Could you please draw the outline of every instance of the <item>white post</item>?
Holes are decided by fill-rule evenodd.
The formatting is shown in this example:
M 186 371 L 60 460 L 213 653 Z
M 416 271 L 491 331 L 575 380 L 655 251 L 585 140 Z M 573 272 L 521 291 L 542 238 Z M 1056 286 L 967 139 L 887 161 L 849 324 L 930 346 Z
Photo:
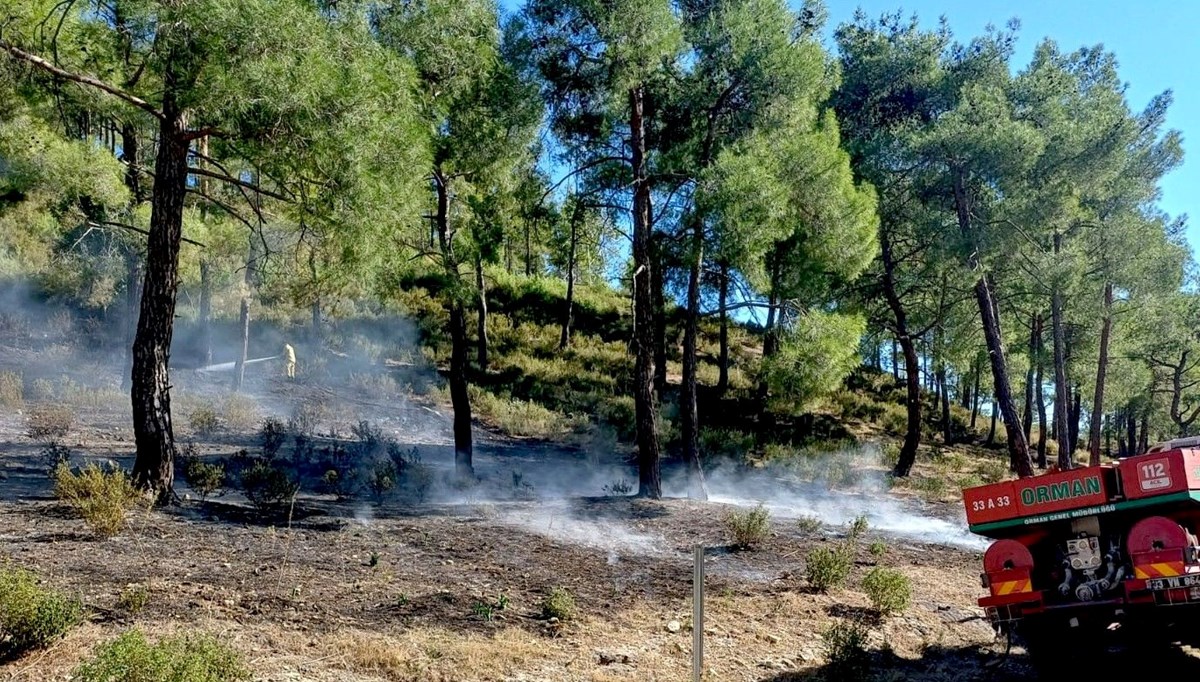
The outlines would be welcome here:
M 704 545 L 697 544 L 694 548 L 693 604 L 693 682 L 701 682 L 703 675 L 704 601 Z

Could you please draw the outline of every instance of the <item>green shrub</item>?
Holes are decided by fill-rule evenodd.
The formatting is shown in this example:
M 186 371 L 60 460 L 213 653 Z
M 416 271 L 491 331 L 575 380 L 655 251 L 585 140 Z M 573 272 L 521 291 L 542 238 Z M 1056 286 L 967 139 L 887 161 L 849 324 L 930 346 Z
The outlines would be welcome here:
M 64 438 L 73 426 L 74 416 L 70 409 L 63 405 L 42 403 L 34 406 L 30 409 L 26 419 L 27 435 L 34 440 L 49 440 L 54 441 Z
M 215 638 L 207 635 L 187 635 L 163 639 L 151 645 L 139 630 L 130 630 L 112 641 L 98 646 L 91 658 L 80 665 L 74 672 L 76 682 L 242 682 L 250 679 L 250 675 L 237 654 Z
M 183 476 L 188 485 L 201 496 L 201 500 L 207 500 L 207 498 L 223 489 L 226 477 L 225 464 L 218 462 L 206 462 L 194 455 L 189 455 L 181 458 Z
M 835 622 L 822 632 L 822 638 L 826 653 L 827 665 L 826 670 L 827 680 L 858 680 L 865 679 L 869 672 L 869 656 L 866 648 L 869 631 L 865 624 L 855 620 Z
M 844 544 L 834 548 L 820 547 L 810 550 L 805 556 L 805 574 L 808 584 L 815 590 L 822 593 L 828 593 L 831 589 L 842 586 L 848 578 L 852 567 L 852 554 L 850 548 Z
M 0 649 L 11 655 L 18 655 L 29 650 L 44 647 L 61 638 L 72 628 L 80 623 L 83 617 L 83 608 L 81 603 L 40 585 L 37 578 L 32 572 L 19 568 L 0 565 Z
M 942 499 L 948 491 L 948 485 L 945 479 L 939 476 L 933 476 L 931 477 L 911 477 L 911 486 L 924 497 L 932 501 L 936 501 Z
M 10 371 L 0 371 L 0 407 L 8 409 L 19 409 L 23 407 L 24 403 L 24 393 L 23 378 L 21 374 Z
M 882 445 L 880 449 L 880 462 L 889 469 L 893 469 L 899 461 L 902 447 L 894 442 L 889 442 Z
M 241 485 L 243 494 L 262 512 L 271 508 L 292 503 L 300 487 L 299 482 L 286 471 L 261 459 L 256 459 L 241 475 Z
M 885 555 L 887 551 L 887 546 L 882 540 L 875 540 L 869 547 L 869 552 L 873 557 L 879 558 Z
M 912 590 L 910 579 L 898 570 L 881 567 L 875 567 L 863 578 L 862 586 L 873 606 L 881 615 L 885 616 L 904 611 L 910 603 Z
M 220 426 L 220 420 L 215 409 L 210 406 L 202 406 L 193 410 L 188 417 L 188 424 L 192 432 L 204 436 L 208 436 L 216 433 Z
M 135 615 L 141 612 L 149 602 L 150 596 L 149 590 L 145 587 L 140 585 L 129 585 L 119 596 L 116 605 L 118 609 L 125 611 L 132 615 Z
M 897 436 L 904 436 L 907 430 L 907 411 L 905 406 L 890 404 L 885 407 L 883 414 L 879 417 L 879 423 L 887 432 Z
M 371 469 L 367 479 L 367 485 L 378 502 L 382 502 L 385 495 L 396 487 L 397 475 L 395 464 L 389 459 L 375 464 Z
M 1004 480 L 1009 476 L 1010 468 L 1007 463 L 993 460 L 988 460 L 981 463 L 977 468 L 978 474 L 984 483 L 996 483 Z
M 103 538 L 111 537 L 121 532 L 126 525 L 128 514 L 140 499 L 140 495 L 123 470 L 115 466 L 102 468 L 93 463 L 89 464 L 77 473 L 64 463 L 58 466 L 54 475 L 54 492 L 57 497 L 71 506 L 83 519 L 96 535 Z
M 727 514 L 725 522 L 732 543 L 736 548 L 749 549 L 757 546 L 767 539 L 770 530 L 769 511 L 760 503 L 755 509 L 743 511 L 732 511 Z
M 797 526 L 799 530 L 805 533 L 811 534 L 819 532 L 823 527 L 823 522 L 818 518 L 814 516 L 801 516 L 797 521 Z
M 555 618 L 561 621 L 571 620 L 576 614 L 576 605 L 573 595 L 567 589 L 560 587 L 553 587 L 542 602 L 542 613 L 545 618 Z
M 481 420 L 510 435 L 520 437 L 550 438 L 563 436 L 583 427 L 587 419 L 563 414 L 533 401 L 502 397 L 471 386 L 471 405 Z
M 288 432 L 284 423 L 277 418 L 268 418 L 262 421 L 259 432 L 259 439 L 263 454 L 268 459 L 272 459 L 276 456 L 288 437 Z
M 851 522 L 847 524 L 847 537 L 852 540 L 860 539 L 866 533 L 869 528 L 868 520 L 864 514 L 860 514 L 854 518 Z

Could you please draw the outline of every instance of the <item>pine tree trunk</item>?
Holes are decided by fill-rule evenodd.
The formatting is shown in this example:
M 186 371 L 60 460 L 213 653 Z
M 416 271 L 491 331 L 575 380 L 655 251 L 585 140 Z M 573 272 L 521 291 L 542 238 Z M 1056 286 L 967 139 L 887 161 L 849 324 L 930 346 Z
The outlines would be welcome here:
M 953 443 L 953 436 L 950 415 L 950 404 L 945 362 L 942 356 L 942 332 L 939 326 L 935 336 L 935 351 L 937 355 L 936 364 L 936 378 L 940 392 L 941 421 L 943 440 L 944 444 L 949 445 Z
M 1090 454 L 1089 465 L 1096 466 L 1101 463 L 1100 450 L 1101 423 L 1098 415 L 1102 415 L 1104 407 L 1104 398 L 1112 320 L 1113 288 L 1111 280 L 1104 284 L 1103 307 L 1095 388 L 1092 408 L 1088 449 Z
M 1070 401 L 1066 373 L 1065 346 L 1062 296 L 1057 283 L 1052 291 L 1052 322 L 1053 356 L 1055 379 L 1054 427 L 1056 440 L 1058 444 L 1058 464 L 1060 469 L 1065 470 L 1073 467 L 1073 449 L 1069 435 Z M 1056 233 L 1054 238 L 1055 246 L 1054 252 L 1058 253 L 1062 237 Z
M 459 294 L 450 292 L 451 299 L 448 303 L 451 344 L 451 360 L 448 380 L 454 414 L 453 424 L 456 474 L 460 479 L 474 479 L 473 463 L 472 418 L 468 387 L 469 342 L 466 327 L 466 314 L 463 301 Z M 447 277 L 452 280 L 459 277 L 458 264 L 450 236 L 449 213 L 450 195 L 449 180 L 438 167 L 434 173 L 437 201 L 435 220 L 443 265 Z
M 487 372 L 489 364 L 489 345 L 487 325 L 487 292 L 483 269 L 482 255 L 477 252 L 475 260 L 475 273 L 477 296 L 477 362 L 480 373 Z
M 249 322 L 249 296 L 243 296 L 240 303 L 239 316 L 239 329 L 241 333 L 241 343 L 240 352 L 235 365 L 232 389 L 236 392 L 241 390 L 244 380 L 245 363 L 248 357 Z
M 719 298 L 718 304 L 719 308 L 719 374 L 717 388 L 717 396 L 723 398 L 729 389 L 729 349 L 728 326 L 728 314 L 726 308 L 728 303 L 729 269 L 727 264 L 720 263 Z
M 892 473 L 897 477 L 908 476 L 915 461 L 921 434 L 921 417 L 919 357 L 907 324 L 907 312 L 896 290 L 895 273 L 895 263 L 889 234 L 886 229 L 880 229 L 881 258 L 884 270 L 883 287 L 885 298 L 895 322 L 894 344 L 898 342 L 902 350 L 905 364 L 906 406 L 906 431 L 900 454 Z M 893 351 L 893 366 L 897 364 Z
M 970 375 L 974 373 L 974 363 L 968 371 L 968 374 L 959 374 L 957 379 L 959 406 L 966 410 L 970 409 L 972 401 L 972 394 L 971 389 L 968 383 Z
M 900 364 L 896 362 L 896 358 L 900 357 L 899 353 L 896 349 L 896 343 L 899 342 L 894 335 L 892 338 L 892 378 L 895 378 L 896 383 L 900 383 Z
M 972 393 L 971 419 L 970 423 L 971 437 L 973 441 L 976 436 L 976 426 L 980 403 L 980 389 L 981 377 L 983 369 L 980 362 L 976 361 L 976 366 L 974 372 L 974 385 Z
M 1024 437 L 1011 393 L 998 311 L 988 275 L 982 271 L 977 249 L 972 249 L 966 263 L 972 271 L 980 272 L 974 288 L 988 350 L 993 377 L 993 391 L 1005 424 L 1011 467 L 1021 477 L 1033 476 L 1027 443 Z M 968 191 L 965 184 L 964 172 L 960 169 L 954 176 L 955 209 L 961 233 L 972 245 L 976 241 L 972 227 Z
M 201 353 L 202 365 L 206 366 L 212 364 L 212 342 L 211 309 L 212 290 L 211 275 L 211 266 L 207 258 L 202 258 L 200 262 L 200 280 L 199 313 Z
M 775 429 L 775 413 L 769 409 L 769 386 L 765 377 L 760 380 L 757 393 L 757 400 L 758 422 L 756 430 L 756 449 L 761 453 Z M 767 316 L 763 340 L 763 360 L 773 357 L 776 348 L 777 304 L 776 290 L 779 270 L 777 263 L 772 262 L 771 269 L 770 292 L 768 297 Z
M 634 337 L 636 353 L 635 368 L 635 406 L 637 431 L 639 474 L 639 496 L 658 499 L 662 497 L 660 462 L 656 408 L 654 396 L 655 360 L 655 320 L 652 291 L 653 278 L 650 248 L 651 215 L 649 182 L 647 177 L 645 127 L 643 118 L 644 92 L 640 86 L 629 91 L 633 189 L 633 229 L 632 252 L 634 263 Z
M 1078 446 L 1080 425 L 1082 414 L 1082 392 L 1080 387 L 1077 383 L 1073 385 L 1070 398 L 1068 432 L 1068 436 L 1073 452 Z
M 171 418 L 169 362 L 179 278 L 178 265 L 187 182 L 189 145 L 185 137 L 185 119 L 173 96 L 176 81 L 169 66 L 164 78 L 163 116 L 160 122 L 159 147 L 155 163 L 155 175 L 141 309 L 133 346 L 131 402 L 136 449 L 133 479 L 139 487 L 152 491 L 160 503 L 169 500 L 173 487 L 175 445 Z
M 1137 449 L 1137 422 L 1135 412 L 1131 405 L 1126 415 L 1126 426 L 1128 455 L 1132 456 L 1138 454 Z
M 468 340 L 466 328 L 466 314 L 462 302 L 456 299 L 450 306 L 451 361 L 449 379 L 451 398 L 454 414 L 453 427 L 455 446 L 455 462 L 456 474 L 462 478 L 474 478 L 473 462 L 472 421 L 467 377 L 468 355 Z
M 1149 445 L 1148 422 L 1148 415 L 1144 410 L 1140 420 L 1140 426 L 1138 440 L 1138 454 L 1144 454 L 1148 449 Z
M 525 234 L 525 276 L 529 278 L 532 274 L 532 259 L 531 242 L 532 220 L 524 220 Z
M 559 345 L 560 351 L 569 347 L 573 313 L 575 274 L 577 251 L 577 239 L 578 225 L 582 208 L 577 200 L 570 222 L 570 234 L 567 269 L 567 284 L 565 306 Z
M 667 383 L 667 369 L 666 319 L 664 290 L 664 256 L 661 236 L 651 234 L 651 291 L 653 311 L 654 375 L 654 391 L 657 400 L 662 400 Z M 647 205 L 649 205 L 649 193 L 647 189 Z
M 1027 442 L 1031 439 L 1032 431 L 1033 391 L 1035 376 L 1035 369 L 1037 362 L 1038 345 L 1041 333 L 1041 316 L 1035 313 L 1031 318 L 1031 329 L 1029 347 L 1029 364 L 1026 375 L 1024 408 L 1022 419 L 1022 426 Z
M 1105 415 L 1104 420 L 1104 440 L 1105 438 L 1104 453 L 1105 457 L 1112 459 L 1112 441 L 1111 415 Z
M 1043 469 L 1047 468 L 1047 442 L 1048 438 L 1047 417 L 1045 406 L 1044 385 L 1044 356 L 1041 342 L 1039 340 L 1038 361 L 1035 397 L 1038 415 L 1039 433 L 1037 446 L 1038 464 L 1039 468 Z
M 992 401 L 992 406 L 989 431 L 986 442 L 987 446 L 993 446 L 995 442 L 998 409 L 997 402 L 994 397 Z
M 691 248 L 687 297 L 687 309 L 683 345 L 681 398 L 681 430 L 684 460 L 689 466 L 689 499 L 708 500 L 708 493 L 700 460 L 698 436 L 697 373 L 697 347 L 701 269 L 703 260 L 703 224 L 698 216 L 691 220 Z

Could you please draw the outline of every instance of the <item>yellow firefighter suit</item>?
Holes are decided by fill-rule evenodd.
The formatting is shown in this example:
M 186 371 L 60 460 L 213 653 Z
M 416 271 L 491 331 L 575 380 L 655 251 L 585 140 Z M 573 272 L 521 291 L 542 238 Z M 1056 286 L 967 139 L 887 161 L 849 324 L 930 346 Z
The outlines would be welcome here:
M 295 379 L 296 359 L 294 348 L 289 344 L 284 343 L 284 351 L 286 366 L 286 375 L 288 379 Z

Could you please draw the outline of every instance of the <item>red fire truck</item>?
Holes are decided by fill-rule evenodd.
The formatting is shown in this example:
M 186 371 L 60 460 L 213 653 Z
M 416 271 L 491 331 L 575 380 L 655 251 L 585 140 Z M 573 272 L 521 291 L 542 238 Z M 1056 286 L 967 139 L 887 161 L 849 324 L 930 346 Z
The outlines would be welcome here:
M 1200 567 L 1200 439 L 1192 438 L 1158 444 L 1145 454 L 1098 466 L 1077 468 L 963 490 L 969 530 L 994 540 L 984 554 L 982 584 L 989 593 L 978 602 L 997 631 L 1023 640 L 1035 664 L 1045 672 L 1067 672 L 1097 648 L 1124 637 L 1126 643 L 1151 644 L 1185 641 L 1193 634 L 1200 635 Z

